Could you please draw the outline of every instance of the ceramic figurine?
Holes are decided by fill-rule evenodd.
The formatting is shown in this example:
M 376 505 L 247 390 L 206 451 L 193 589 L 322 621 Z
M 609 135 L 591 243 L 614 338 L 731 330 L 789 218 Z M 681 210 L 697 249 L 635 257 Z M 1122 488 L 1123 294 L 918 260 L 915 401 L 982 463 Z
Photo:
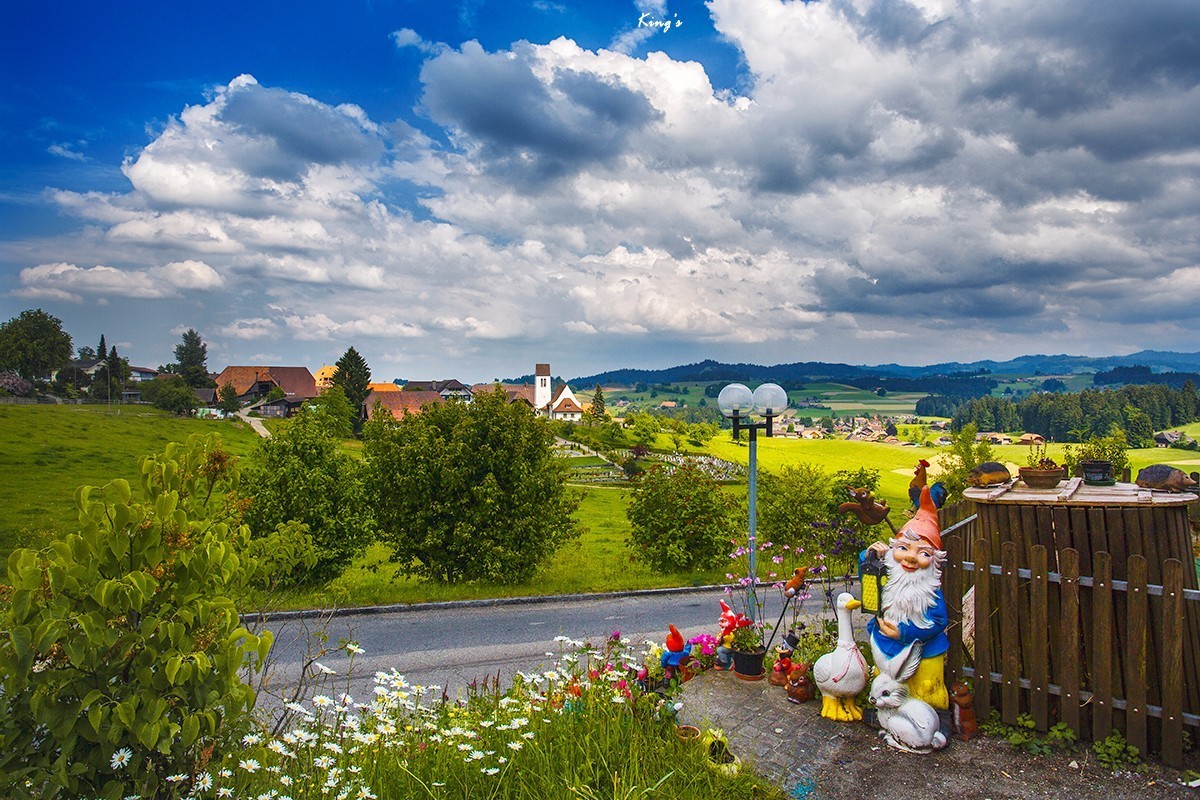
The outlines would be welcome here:
M 994 462 L 984 462 L 974 467 L 968 474 L 967 482 L 971 487 L 982 487 L 1005 483 L 1012 480 L 1011 473 L 1004 464 Z
M 954 734 L 959 740 L 967 741 L 975 737 L 978 733 L 978 725 L 973 706 L 973 694 L 965 683 L 959 681 L 950 688 L 950 698 L 953 705 L 953 728 Z
M 788 675 L 792 665 L 791 661 L 789 657 L 781 654 L 775 661 L 770 675 L 768 679 L 771 685 L 780 686 L 786 686 L 788 682 Z
M 813 680 L 823 694 L 822 716 L 839 721 L 856 721 L 862 719 L 862 711 L 857 704 L 856 697 L 867 684 L 867 665 L 853 638 L 851 611 L 861 606 L 861 602 L 848 593 L 842 592 L 835 602 L 838 625 L 838 642 L 835 650 L 820 657 L 812 667 Z
M 868 620 L 867 628 L 873 645 L 890 658 L 897 655 L 912 643 L 919 642 L 922 658 L 907 687 L 908 693 L 939 710 L 948 710 L 949 699 L 944 680 L 944 659 L 950 643 L 945 631 L 948 624 L 948 615 L 941 585 L 941 568 L 947 554 L 942 549 L 938 513 L 928 486 L 921 490 L 920 509 L 903 525 L 890 544 L 874 543 L 859 556 L 864 563 L 869 551 L 884 557 L 889 579 L 882 589 L 882 615 Z
M 732 668 L 732 650 L 731 645 L 733 633 L 737 628 L 746 627 L 752 624 L 751 620 L 743 614 L 736 613 L 724 600 L 720 600 L 721 613 L 719 618 L 720 634 L 714 662 L 714 670 L 727 670 Z
M 677 676 L 689 678 L 691 677 L 686 668 L 686 663 L 690 658 L 691 645 L 685 643 L 683 636 L 672 623 L 669 627 L 669 633 L 666 638 L 664 651 L 661 657 L 661 664 L 664 670 L 664 679 L 669 681 Z
M 815 698 L 815 688 L 809 675 L 809 664 L 798 662 L 793 664 L 788 674 L 787 687 L 787 697 L 790 702 L 799 703 L 805 703 Z
M 1136 485 L 1143 488 L 1156 489 L 1174 493 L 1183 492 L 1196 485 L 1196 481 L 1179 469 L 1165 464 L 1154 464 L 1140 470 L 1136 479 Z
M 851 500 L 843 503 L 839 506 L 840 513 L 845 514 L 853 513 L 863 524 L 873 525 L 885 520 L 890 511 L 886 501 L 876 501 L 870 488 L 865 487 L 859 488 L 847 488 Z
M 906 684 L 917 670 L 921 661 L 921 644 L 918 640 L 910 643 L 894 656 L 887 656 L 872 640 L 875 662 L 879 674 L 872 683 L 869 700 L 876 707 L 881 728 L 879 734 L 891 747 L 908 752 L 925 753 L 947 746 L 946 736 L 941 732 L 939 715 L 930 704 L 910 695 Z

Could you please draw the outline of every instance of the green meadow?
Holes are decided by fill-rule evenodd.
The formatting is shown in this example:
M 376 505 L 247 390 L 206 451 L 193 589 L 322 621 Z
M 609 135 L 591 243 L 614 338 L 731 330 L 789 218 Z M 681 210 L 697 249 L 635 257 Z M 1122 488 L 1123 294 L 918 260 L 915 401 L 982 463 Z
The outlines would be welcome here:
M 37 541 L 47 533 L 72 531 L 77 518 L 73 493 L 79 485 L 101 485 L 115 478 L 126 478 L 138 492 L 138 462 L 140 456 L 161 452 L 168 442 L 184 440 L 193 433 L 220 432 L 228 450 L 239 457 L 250 453 L 259 438 L 242 422 L 177 418 L 145 406 L 61 405 L 0 405 L 0 528 L 0 556 L 5 556 L 15 546 Z
M 160 452 L 169 441 L 181 441 L 194 432 L 220 432 L 230 452 L 244 457 L 252 452 L 258 438 L 241 422 L 178 419 L 139 406 L 110 411 L 102 406 L 0 406 L 0 509 L 0 557 L 16 546 L 41 544 L 48 535 L 75 529 L 74 489 L 81 484 L 99 485 L 121 476 L 136 486 L 138 456 Z M 709 572 L 657 575 L 632 559 L 626 546 L 628 490 L 619 486 L 578 486 L 582 501 L 575 516 L 581 537 L 558 553 L 527 585 L 470 584 L 444 587 L 404 577 L 389 560 L 386 546 L 372 545 L 342 576 L 316 591 L 288 593 L 272 600 L 281 607 L 382 604 L 538 594 L 557 594 L 719 583 L 725 578 L 723 568 Z M 919 458 L 934 462 L 933 477 L 943 449 L 833 440 L 758 437 L 759 469 L 773 471 L 802 462 L 817 464 L 829 472 L 867 468 L 880 471 L 879 495 L 897 510 L 907 506 L 907 488 Z M 1200 470 L 1200 452 L 1154 448 L 1129 452 L 1134 471 L 1150 463 L 1167 462 L 1189 471 Z M 746 465 L 749 455 L 747 441 L 735 442 L 724 432 L 702 449 L 689 449 Z M 1025 463 L 1029 448 L 1014 445 L 994 447 L 996 457 L 1014 469 Z M 568 461 L 582 467 L 595 463 L 593 456 Z M 1185 428 L 1193 436 L 1200 436 L 1200 422 Z M 725 489 L 744 498 L 745 485 Z M 657 445 L 669 450 L 669 439 L 660 435 Z M 1050 445 L 1051 455 L 1061 456 L 1062 446 Z

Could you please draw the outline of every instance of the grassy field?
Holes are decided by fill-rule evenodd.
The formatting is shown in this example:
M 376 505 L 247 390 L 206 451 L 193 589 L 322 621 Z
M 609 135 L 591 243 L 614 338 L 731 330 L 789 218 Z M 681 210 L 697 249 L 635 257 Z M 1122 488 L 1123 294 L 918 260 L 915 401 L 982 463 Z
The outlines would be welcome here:
M 914 413 L 915 404 L 926 392 L 898 392 L 879 397 L 871 391 L 831 382 L 812 382 L 804 385 L 804 389 L 787 392 L 793 404 L 802 401 L 821 403 L 829 408 L 797 408 L 798 416 L 819 417 L 835 414 L 839 416 L 892 415 L 910 415 Z M 709 407 L 716 407 L 716 398 L 704 396 L 708 383 L 672 384 L 680 393 L 652 389 L 637 393 L 628 388 L 604 388 L 606 401 L 610 406 L 621 398 L 642 409 L 652 408 L 667 400 L 696 407 L 703 398 Z M 590 401 L 592 390 L 576 394 Z
M 73 531 L 77 516 L 74 504 L 74 490 L 81 484 L 101 485 L 115 478 L 126 478 L 138 490 L 137 460 L 141 456 L 160 452 L 169 441 L 183 441 L 192 433 L 220 432 L 230 452 L 240 456 L 250 453 L 258 438 L 243 422 L 178 419 L 145 406 L 124 407 L 47 405 L 26 406 L 0 405 L 0 499 L 0 555 L 6 556 L 12 547 L 38 540 L 44 533 Z
M 244 457 L 252 451 L 258 438 L 243 423 L 178 419 L 139 407 L 123 407 L 120 414 L 91 406 L 0 406 L 0 503 L 0 556 L 15 546 L 39 543 L 47 533 L 71 532 L 75 527 L 74 490 L 80 484 L 99 485 L 120 476 L 136 484 L 137 457 L 161 451 L 168 441 L 181 441 L 193 432 L 220 432 L 231 452 Z M 341 577 L 320 590 L 278 598 L 283 607 L 378 604 L 537 594 L 555 594 L 720 583 L 725 570 L 658 576 L 631 559 L 626 546 L 628 493 L 624 488 L 605 486 L 580 487 L 582 502 L 575 518 L 582 532 L 579 540 L 563 550 L 525 586 L 478 585 L 442 587 L 399 576 L 384 546 L 373 546 Z M 766 471 L 801 462 L 815 463 L 830 472 L 868 467 L 881 471 L 880 495 L 897 509 L 907 506 L 907 488 L 918 458 L 937 463 L 941 449 L 831 440 L 812 441 L 763 437 L 759 439 L 759 466 Z M 1151 463 L 1168 462 L 1188 471 L 1200 469 L 1200 453 L 1156 448 L 1130 451 L 1134 470 Z M 703 452 L 743 464 L 748 462 L 748 446 L 721 433 Z M 995 447 L 996 456 L 1014 468 L 1025 463 L 1027 447 Z M 745 486 L 728 487 L 729 491 L 744 497 Z M 1188 427 L 1190 435 L 1200 436 L 1199 423 Z M 1061 455 L 1062 446 L 1050 445 L 1052 455 Z M 665 436 L 657 444 L 670 447 Z

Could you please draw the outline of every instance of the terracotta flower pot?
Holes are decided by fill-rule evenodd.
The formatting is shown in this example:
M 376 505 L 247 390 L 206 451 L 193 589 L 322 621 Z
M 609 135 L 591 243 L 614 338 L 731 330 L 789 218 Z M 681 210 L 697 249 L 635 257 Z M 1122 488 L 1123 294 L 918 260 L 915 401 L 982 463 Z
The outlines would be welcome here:
M 699 741 L 701 734 L 701 730 L 697 727 L 689 725 L 678 725 L 675 730 L 679 739 L 686 742 Z
M 1064 476 L 1063 468 L 1047 469 L 1042 469 L 1034 467 L 1019 467 L 1020 479 L 1027 487 L 1037 489 L 1047 489 L 1056 488 Z

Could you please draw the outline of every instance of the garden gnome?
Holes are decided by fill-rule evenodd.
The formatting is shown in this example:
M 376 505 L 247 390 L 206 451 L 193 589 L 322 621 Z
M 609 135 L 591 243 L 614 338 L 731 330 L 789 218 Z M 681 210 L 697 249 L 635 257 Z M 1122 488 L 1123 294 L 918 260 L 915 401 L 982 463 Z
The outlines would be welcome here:
M 714 662 L 714 670 L 724 670 L 732 668 L 732 652 L 731 645 L 733 633 L 737 628 L 749 626 L 753 623 L 744 614 L 736 613 L 724 600 L 720 600 L 721 614 L 719 618 L 720 634 Z
M 686 644 L 682 635 L 673 624 L 669 624 L 669 633 L 665 641 L 665 649 L 661 657 L 661 664 L 664 670 L 664 679 L 669 681 L 675 677 L 677 672 L 687 672 L 685 663 L 690 657 L 691 644 Z
M 941 587 L 941 570 L 946 554 L 942 547 L 937 509 L 927 486 L 921 489 L 919 507 L 915 515 L 903 525 L 890 544 L 874 543 L 859 558 L 864 561 L 869 550 L 882 556 L 888 570 L 888 580 L 882 589 L 882 616 L 871 619 L 866 626 L 874 644 L 889 658 L 897 655 L 914 640 L 922 642 L 922 658 L 916 673 L 906 682 L 910 696 L 921 699 L 938 710 L 948 710 L 949 699 L 944 680 L 944 658 L 950 642 L 945 632 L 948 622 L 947 610 Z

